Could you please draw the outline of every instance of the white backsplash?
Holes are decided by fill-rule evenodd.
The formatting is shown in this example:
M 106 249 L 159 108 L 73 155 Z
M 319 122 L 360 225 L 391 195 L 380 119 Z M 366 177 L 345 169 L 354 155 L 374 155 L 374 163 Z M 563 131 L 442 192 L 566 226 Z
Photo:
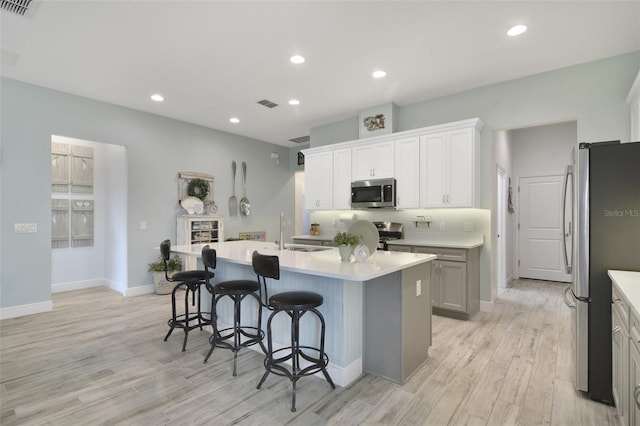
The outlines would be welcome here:
M 485 243 L 490 239 L 490 210 L 484 209 L 419 209 L 405 210 L 383 209 L 365 209 L 363 210 L 339 211 L 313 211 L 310 215 L 311 222 L 320 224 L 322 236 L 332 236 L 339 231 L 345 231 L 352 222 L 351 217 L 356 220 L 363 219 L 373 221 L 389 221 L 402 223 L 404 227 L 404 238 L 414 240 L 425 240 L 438 238 L 455 239 L 469 239 L 474 236 L 483 235 Z M 431 216 L 431 221 L 429 225 L 425 222 L 415 223 L 418 216 Z M 304 234 L 308 233 L 309 229 L 305 229 Z

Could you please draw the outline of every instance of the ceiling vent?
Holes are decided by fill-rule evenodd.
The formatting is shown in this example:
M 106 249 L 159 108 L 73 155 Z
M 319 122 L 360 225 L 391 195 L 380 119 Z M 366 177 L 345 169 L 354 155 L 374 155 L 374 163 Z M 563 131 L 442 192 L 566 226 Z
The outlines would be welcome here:
M 310 142 L 310 136 L 303 136 L 295 138 L 288 140 L 290 141 L 299 144 L 306 143 Z
M 1 0 L 1 9 L 23 16 L 25 15 L 32 1 L 33 0 Z
M 278 106 L 279 105 L 271 101 L 264 99 L 257 102 L 257 103 L 269 108 L 273 108 Z

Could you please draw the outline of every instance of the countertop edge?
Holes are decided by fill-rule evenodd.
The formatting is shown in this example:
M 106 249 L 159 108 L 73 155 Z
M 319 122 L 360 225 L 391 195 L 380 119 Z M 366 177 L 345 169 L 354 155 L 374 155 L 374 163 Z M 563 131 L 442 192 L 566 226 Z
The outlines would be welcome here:
M 612 281 L 613 285 L 617 287 L 622 295 L 626 299 L 625 301 L 633 311 L 636 317 L 640 317 L 640 272 L 634 271 L 629 271 L 609 270 L 608 274 Z
M 485 242 L 476 240 L 464 241 L 429 241 L 409 240 L 404 239 L 400 240 L 394 240 L 387 243 L 393 245 L 413 246 L 430 247 L 456 248 L 467 249 L 471 249 L 483 246 Z

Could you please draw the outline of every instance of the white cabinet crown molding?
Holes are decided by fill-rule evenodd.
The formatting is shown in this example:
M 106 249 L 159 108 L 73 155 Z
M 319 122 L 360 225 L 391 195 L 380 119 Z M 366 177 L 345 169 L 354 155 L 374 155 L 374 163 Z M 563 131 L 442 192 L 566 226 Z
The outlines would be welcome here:
M 344 148 L 351 148 L 374 143 L 407 138 L 441 132 L 473 127 L 479 131 L 485 126 L 480 118 L 472 118 L 463 120 L 435 125 L 431 126 L 392 133 L 374 137 L 348 141 L 309 148 L 301 151 L 306 157 L 309 153 L 313 153 Z

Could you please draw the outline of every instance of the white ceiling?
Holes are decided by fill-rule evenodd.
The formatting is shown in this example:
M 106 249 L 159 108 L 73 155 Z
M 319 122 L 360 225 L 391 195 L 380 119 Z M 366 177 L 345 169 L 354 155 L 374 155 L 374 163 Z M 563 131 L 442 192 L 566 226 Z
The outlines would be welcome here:
M 309 134 L 310 128 L 357 115 L 360 110 L 392 101 L 400 106 L 510 79 L 640 50 L 640 1 L 495 1 L 404 1 L 289 1 L 83 1 L 37 0 L 25 17 L 1 11 L 1 75 L 46 87 L 287 146 L 298 146 L 287 140 Z M 529 25 L 529 31 L 517 38 L 506 37 L 507 28 L 518 23 Z M 303 54 L 308 61 L 296 66 L 288 61 L 292 54 Z M 385 79 L 374 80 L 370 74 L 379 67 L 388 73 Z M 265 98 L 280 105 L 271 110 L 255 103 Z M 167 99 L 162 103 L 153 103 L 148 96 L 159 92 Z M 302 103 L 295 107 L 287 104 L 289 98 L 298 98 Z M 233 115 L 242 120 L 238 125 L 228 122 Z

